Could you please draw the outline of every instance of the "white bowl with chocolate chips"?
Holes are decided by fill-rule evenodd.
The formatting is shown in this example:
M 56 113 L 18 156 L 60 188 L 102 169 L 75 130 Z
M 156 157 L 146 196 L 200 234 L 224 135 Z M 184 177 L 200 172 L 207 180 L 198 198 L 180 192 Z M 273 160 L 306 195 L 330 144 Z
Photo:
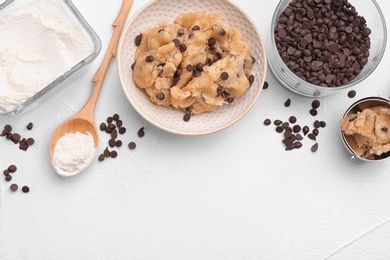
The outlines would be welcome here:
M 194 0 L 184 2 L 163 0 L 153 0 L 143 7 L 126 26 L 118 46 L 117 61 L 119 76 L 125 95 L 135 110 L 153 125 L 171 133 L 183 135 L 203 135 L 218 131 L 232 125 L 244 116 L 256 102 L 263 87 L 267 68 L 265 47 L 257 28 L 244 12 L 228 0 L 209 1 L 200 5 Z
M 382 58 L 386 48 L 387 36 L 386 23 L 382 12 L 375 0 L 280 0 L 273 17 L 271 27 L 271 46 L 268 53 L 268 60 L 270 68 L 282 85 L 300 95 L 312 97 L 322 97 L 338 93 L 357 84 L 365 79 L 375 70 Z

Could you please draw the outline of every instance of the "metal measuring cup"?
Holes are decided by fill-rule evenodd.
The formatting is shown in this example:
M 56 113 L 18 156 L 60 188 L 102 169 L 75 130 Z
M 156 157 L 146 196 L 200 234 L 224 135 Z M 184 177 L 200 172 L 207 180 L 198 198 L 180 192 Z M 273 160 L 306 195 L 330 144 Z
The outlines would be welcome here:
M 359 148 L 352 136 L 345 135 L 340 127 L 340 134 L 343 142 L 346 148 L 351 154 L 350 160 L 354 161 L 358 159 L 362 161 L 379 161 L 385 159 L 390 156 L 390 152 L 385 153 L 379 156 L 375 155 L 373 159 L 366 158 L 362 155 L 365 151 L 361 148 Z M 373 107 L 380 106 L 390 107 L 390 100 L 386 98 L 381 97 L 367 97 L 359 100 L 354 103 L 348 108 L 343 116 L 343 118 L 352 113 L 360 112 L 367 108 Z

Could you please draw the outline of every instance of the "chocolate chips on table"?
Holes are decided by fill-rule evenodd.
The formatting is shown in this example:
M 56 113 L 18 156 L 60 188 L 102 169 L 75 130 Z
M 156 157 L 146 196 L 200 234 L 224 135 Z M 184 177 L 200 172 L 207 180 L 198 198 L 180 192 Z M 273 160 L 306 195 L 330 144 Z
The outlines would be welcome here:
M 35 142 L 34 138 L 28 137 L 30 138 L 27 138 L 21 137 L 21 135 L 17 133 L 12 133 L 13 128 L 12 127 L 12 126 L 8 124 L 6 125 L 5 125 L 2 131 L 0 136 L 4 136 L 6 139 L 11 141 L 15 144 L 18 144 L 20 150 L 27 151 L 29 147 L 33 145 Z M 31 130 L 33 128 L 33 124 L 31 122 L 27 125 L 26 129 Z
M 109 148 L 120 148 L 123 144 L 122 140 L 118 139 L 118 134 L 122 135 L 126 133 L 127 129 L 123 126 L 123 122 L 120 118 L 119 114 L 115 114 L 112 116 L 107 117 L 106 122 L 102 122 L 99 126 L 100 130 L 111 136 L 108 142 L 108 146 L 104 149 L 103 153 L 98 156 L 98 161 L 102 161 L 106 158 L 116 158 L 118 155 L 118 150 L 114 149 L 109 150 Z M 145 134 L 144 127 L 141 127 L 137 133 L 138 137 L 142 138 Z M 128 148 L 131 150 L 135 149 L 136 145 L 132 140 L 128 145 Z
M 10 182 L 13 178 L 12 174 L 16 173 L 17 169 L 17 166 L 13 164 L 10 164 L 3 172 L 4 177 L 6 182 Z M 15 183 L 14 183 L 10 185 L 10 189 L 13 193 L 14 192 L 18 190 L 18 185 Z M 29 192 L 29 187 L 27 186 L 23 186 L 22 191 L 25 193 Z
M 367 64 L 371 45 L 369 36 L 372 32 L 367 26 L 365 18 L 358 14 L 355 7 L 345 0 L 341 1 L 319 0 L 292 0 L 281 14 L 275 26 L 274 34 L 276 46 L 279 54 L 285 64 L 295 75 L 312 84 L 324 87 L 336 87 L 347 84 L 361 73 L 363 67 Z

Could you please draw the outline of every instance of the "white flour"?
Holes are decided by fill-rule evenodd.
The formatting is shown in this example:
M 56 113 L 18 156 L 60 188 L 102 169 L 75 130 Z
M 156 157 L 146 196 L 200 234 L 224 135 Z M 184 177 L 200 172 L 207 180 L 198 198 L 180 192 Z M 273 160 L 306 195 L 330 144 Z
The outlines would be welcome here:
M 8 110 L 12 110 L 45 87 L 85 58 L 92 52 L 92 44 L 72 23 L 64 12 L 52 0 L 41 0 L 25 8 L 12 13 L 0 22 L 0 106 Z
M 62 176 L 66 177 L 74 175 L 80 172 L 86 168 L 91 162 L 95 156 L 96 150 L 93 137 L 91 133 L 87 132 L 83 134 L 79 132 L 70 133 L 63 136 L 58 140 L 53 153 L 53 160 L 52 162 L 56 172 Z

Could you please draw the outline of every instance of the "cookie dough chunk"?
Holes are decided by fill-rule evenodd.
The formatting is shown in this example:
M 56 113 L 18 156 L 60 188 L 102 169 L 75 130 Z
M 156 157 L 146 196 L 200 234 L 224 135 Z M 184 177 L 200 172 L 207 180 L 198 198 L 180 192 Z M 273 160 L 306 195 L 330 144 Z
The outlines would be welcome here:
M 251 70 L 254 62 L 250 54 L 250 50 L 239 29 L 222 23 L 220 19 L 220 14 L 206 14 L 197 12 L 180 14 L 175 20 L 173 24 L 161 23 L 143 32 L 136 39 L 137 48 L 135 56 L 134 71 L 133 77 L 137 86 L 145 90 L 151 101 L 159 105 L 181 109 L 189 113 L 195 114 L 214 110 L 221 105 L 233 103 L 239 97 L 250 87 L 254 80 Z
M 367 108 L 362 111 L 348 115 L 340 121 L 340 127 L 344 134 L 353 138 L 354 144 L 359 149 L 354 149 L 363 158 L 374 159 L 375 155 L 379 156 L 390 151 L 390 107 L 379 106 L 377 107 Z

